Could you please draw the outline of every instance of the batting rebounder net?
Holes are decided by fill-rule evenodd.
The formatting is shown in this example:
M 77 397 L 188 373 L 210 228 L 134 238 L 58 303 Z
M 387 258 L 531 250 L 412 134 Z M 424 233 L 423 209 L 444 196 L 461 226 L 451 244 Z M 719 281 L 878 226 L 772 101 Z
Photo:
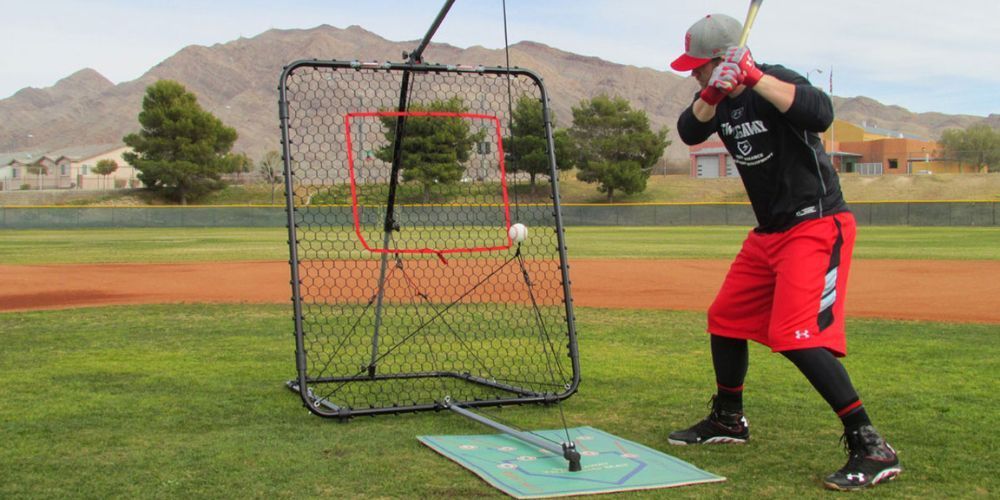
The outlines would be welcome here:
M 297 378 L 288 384 L 315 414 L 330 417 L 440 409 L 453 401 L 467 407 L 558 401 L 574 393 L 579 381 L 579 366 L 547 97 L 539 77 L 519 69 L 312 60 L 286 66 L 279 87 L 295 327 Z M 551 180 L 544 197 L 533 196 L 532 179 Z M 509 228 L 518 223 L 528 228 L 523 242 L 510 237 Z M 546 169 L 538 174 L 539 150 Z

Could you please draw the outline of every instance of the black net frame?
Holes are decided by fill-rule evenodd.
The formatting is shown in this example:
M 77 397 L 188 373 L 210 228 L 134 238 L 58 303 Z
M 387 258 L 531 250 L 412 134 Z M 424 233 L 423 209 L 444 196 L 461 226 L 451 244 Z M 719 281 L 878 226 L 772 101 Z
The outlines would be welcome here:
M 469 407 L 558 402 L 577 392 L 580 370 L 548 97 L 541 78 L 528 69 L 407 63 L 302 60 L 284 67 L 279 86 L 279 108 L 284 165 L 297 377 L 288 383 L 314 415 L 346 419 L 354 416 L 444 409 L 450 402 Z M 523 196 L 530 175 L 522 171 L 519 151 L 504 151 L 504 142 L 517 140 L 511 114 L 522 99 L 540 103 L 545 130 L 537 137 L 546 147 L 550 193 L 545 202 Z M 447 161 L 429 161 L 427 169 L 418 169 L 420 142 L 407 143 L 427 128 L 455 130 L 457 152 Z M 530 233 L 523 242 L 512 241 L 507 231 L 515 222 L 527 225 Z M 460 166 L 461 179 L 454 181 L 455 168 L 440 175 L 433 165 Z

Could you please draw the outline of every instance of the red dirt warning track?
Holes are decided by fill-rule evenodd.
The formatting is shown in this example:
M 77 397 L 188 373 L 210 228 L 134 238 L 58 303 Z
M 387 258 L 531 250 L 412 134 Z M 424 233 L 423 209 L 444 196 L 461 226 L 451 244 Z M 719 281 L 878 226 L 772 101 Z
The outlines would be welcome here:
M 188 303 L 286 303 L 290 302 L 289 265 L 284 262 L 239 262 L 235 263 L 66 265 L 0 265 L 0 311 L 54 309 L 117 304 Z M 1000 279 L 1000 261 L 945 261 L 855 260 L 852 265 L 846 311 L 850 316 L 942 321 L 1000 323 Z M 573 259 L 571 263 L 572 292 L 576 306 L 642 309 L 706 310 L 726 273 L 730 262 L 719 260 L 619 260 Z

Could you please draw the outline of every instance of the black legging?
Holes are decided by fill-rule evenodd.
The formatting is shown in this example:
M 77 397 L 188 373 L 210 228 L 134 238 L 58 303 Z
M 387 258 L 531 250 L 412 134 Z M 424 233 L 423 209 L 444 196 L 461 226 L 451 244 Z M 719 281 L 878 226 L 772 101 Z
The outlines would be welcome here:
M 717 384 L 724 387 L 735 388 L 742 386 L 748 369 L 748 348 L 747 341 L 743 339 L 736 339 L 714 335 L 711 335 L 711 351 Z
M 837 358 L 825 348 L 816 348 L 787 351 L 780 353 L 794 363 L 836 413 L 853 404 L 859 399 L 846 370 Z M 746 340 L 711 335 L 711 349 L 717 384 L 724 387 L 737 388 L 743 385 L 748 367 L 748 348 Z
M 814 348 L 781 352 L 784 356 L 794 363 L 831 407 L 834 411 L 838 413 L 858 401 L 859 397 L 842 363 L 826 348 Z

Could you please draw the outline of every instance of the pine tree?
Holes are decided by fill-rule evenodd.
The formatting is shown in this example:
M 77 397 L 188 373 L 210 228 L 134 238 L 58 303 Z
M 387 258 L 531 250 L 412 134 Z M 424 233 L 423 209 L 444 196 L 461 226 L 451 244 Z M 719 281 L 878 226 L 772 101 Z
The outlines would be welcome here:
M 454 184 L 461 180 L 466 169 L 465 164 L 470 158 L 473 145 L 483 139 L 485 134 L 481 131 L 472 134 L 469 121 L 458 117 L 432 117 L 408 116 L 403 127 L 403 139 L 401 147 L 401 181 L 414 182 L 422 186 L 424 203 L 430 201 L 432 186 Z M 446 101 L 434 101 L 427 105 L 415 105 L 410 107 L 410 112 L 444 112 L 461 113 L 467 111 L 460 98 L 455 97 Z M 375 152 L 376 158 L 387 163 L 392 163 L 393 143 L 396 133 L 397 117 L 386 117 L 381 120 L 385 128 L 386 144 Z
M 670 143 L 666 138 L 668 131 L 665 127 L 657 132 L 651 131 L 648 118 L 644 111 L 632 109 L 628 101 L 621 97 L 612 98 L 602 95 L 589 100 L 581 101 L 580 105 L 572 109 L 574 123 L 569 132 L 572 139 L 578 179 L 588 183 L 598 183 L 598 192 L 607 193 L 607 202 L 613 202 L 615 191 L 633 194 L 644 191 L 652 169 Z
M 147 88 L 138 120 L 142 127 L 139 132 L 126 135 L 123 141 L 134 150 L 124 154 L 122 158 L 139 171 L 138 177 L 149 190 L 160 193 L 167 198 L 185 204 L 225 187 L 220 175 L 235 164 L 230 151 L 237 137 L 237 132 L 200 106 L 195 96 L 179 83 L 171 80 L 160 80 Z

